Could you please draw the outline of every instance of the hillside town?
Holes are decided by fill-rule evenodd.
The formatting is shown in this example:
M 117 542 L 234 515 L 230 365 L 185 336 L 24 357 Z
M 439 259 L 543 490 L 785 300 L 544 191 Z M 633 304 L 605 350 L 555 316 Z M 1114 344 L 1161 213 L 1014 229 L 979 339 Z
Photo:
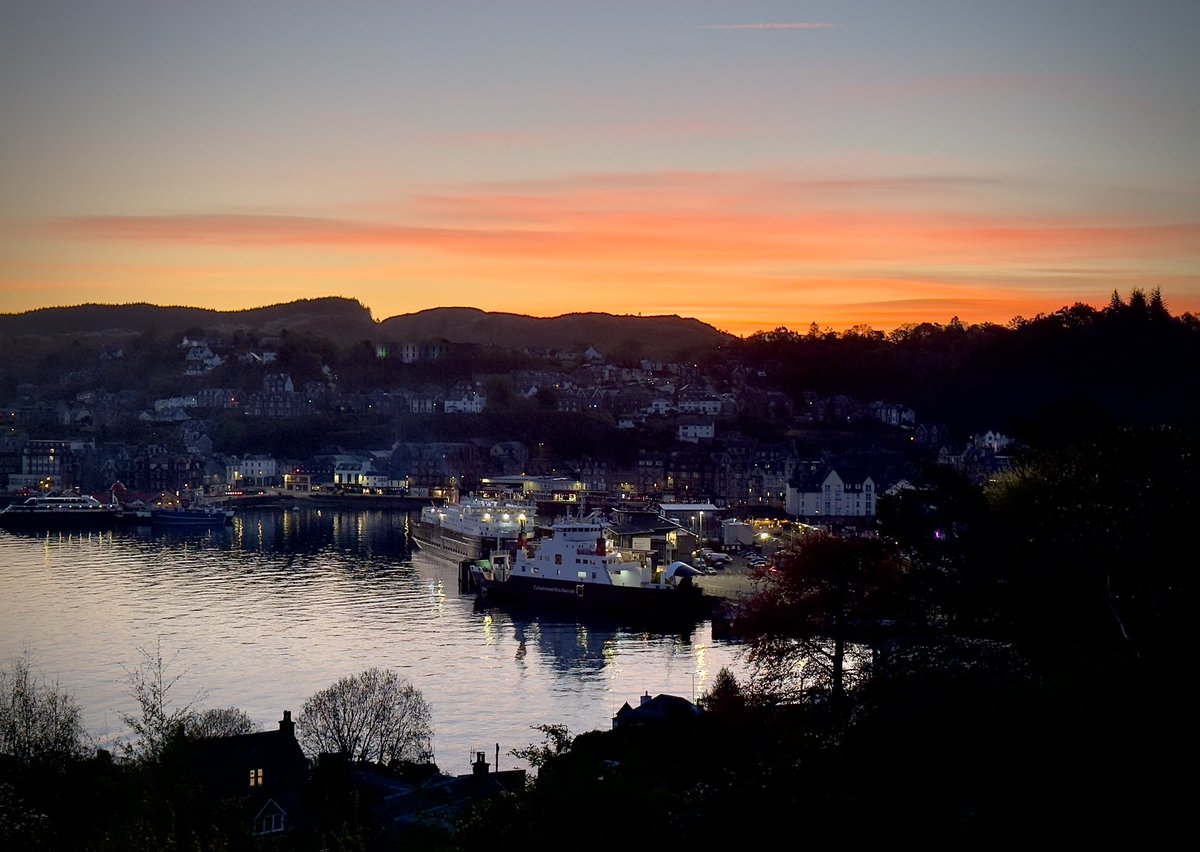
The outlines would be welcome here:
M 103 345 L 91 353 L 92 364 L 58 376 L 56 383 L 19 382 L 2 412 L 7 427 L 0 443 L 0 475 L 8 495 L 73 491 L 108 497 L 112 488 L 146 499 L 165 492 L 185 500 L 213 500 L 248 494 L 368 494 L 452 499 L 505 477 L 552 500 L 605 502 L 631 500 L 710 504 L 733 513 L 851 524 L 874 517 L 879 496 L 911 486 L 923 465 L 942 464 L 982 483 L 1009 465 L 1010 438 L 982 422 L 977 432 L 955 435 L 942 423 L 928 421 L 905 400 L 868 399 L 806 391 L 799 399 L 774 386 L 765 371 L 729 358 L 703 363 L 614 357 L 595 344 L 578 351 L 524 350 L 519 369 L 470 373 L 442 382 L 429 380 L 443 363 L 469 364 L 481 347 L 437 341 L 392 341 L 375 344 L 375 358 L 400 364 L 411 384 L 369 387 L 308 351 L 298 376 L 282 362 L 300 362 L 295 353 L 280 359 L 285 342 L 268 336 L 252 341 L 192 332 L 158 345 L 155 371 L 180 392 L 152 397 L 146 386 L 116 387 L 112 381 L 127 354 L 121 346 Z M 303 453 L 297 441 L 286 455 L 254 447 L 254 437 L 278 434 L 305 422 L 366 424 L 357 443 L 343 435 Z M 602 430 L 601 438 L 577 454 L 554 432 L 582 419 Z M 556 423 L 535 443 L 521 440 L 519 425 L 532 419 Z M 242 440 L 230 441 L 233 423 Z

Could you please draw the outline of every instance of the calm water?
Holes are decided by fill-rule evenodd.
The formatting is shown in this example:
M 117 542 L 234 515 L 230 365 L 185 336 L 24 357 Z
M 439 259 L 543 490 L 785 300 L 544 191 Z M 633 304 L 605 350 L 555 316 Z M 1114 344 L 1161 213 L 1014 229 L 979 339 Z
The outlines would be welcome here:
M 407 547 L 407 515 L 383 512 L 308 510 L 242 513 L 231 528 L 184 532 L 123 531 L 29 536 L 0 532 L 0 653 L 5 663 L 28 648 L 41 672 L 73 692 L 83 707 L 88 730 L 105 744 L 124 736 L 120 713 L 133 711 L 125 670 L 140 663 L 139 648 L 160 648 L 182 677 L 172 693 L 180 703 L 199 698 L 198 707 L 240 706 L 262 727 L 273 727 L 286 708 L 297 714 L 306 698 L 341 677 L 374 666 L 394 668 L 422 691 L 433 710 L 435 760 L 444 771 L 466 773 L 472 752 L 484 750 L 491 761 L 499 743 L 502 769 L 521 766 L 507 751 L 542 738 L 530 725 L 561 722 L 574 733 L 609 728 L 616 709 L 644 692 L 699 696 L 724 664 L 739 672 L 736 646 L 711 640 L 711 625 L 702 622 L 690 635 L 649 634 L 514 618 L 500 611 L 476 612 L 473 598 L 458 595 L 455 566 Z

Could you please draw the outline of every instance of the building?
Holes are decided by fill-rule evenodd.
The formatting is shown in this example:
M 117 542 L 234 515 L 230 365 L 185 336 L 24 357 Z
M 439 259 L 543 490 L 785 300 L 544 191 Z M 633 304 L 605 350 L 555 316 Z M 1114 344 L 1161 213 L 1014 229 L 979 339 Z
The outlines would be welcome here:
M 787 509 L 788 514 L 802 518 L 825 517 L 873 517 L 876 512 L 877 489 L 875 480 L 869 475 L 850 466 L 822 468 L 818 471 L 802 468 L 794 475 L 788 486 Z
M 189 744 L 191 763 L 204 792 L 212 798 L 240 800 L 242 812 L 253 835 L 280 835 L 294 827 L 309 774 L 309 763 L 296 738 L 290 711 L 284 711 L 278 730 L 200 740 Z

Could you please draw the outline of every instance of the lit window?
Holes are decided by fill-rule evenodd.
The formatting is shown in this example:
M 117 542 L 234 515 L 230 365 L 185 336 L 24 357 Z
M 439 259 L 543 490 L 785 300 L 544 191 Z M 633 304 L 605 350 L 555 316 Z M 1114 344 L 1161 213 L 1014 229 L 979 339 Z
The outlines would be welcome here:
M 249 776 L 250 774 L 249 782 L 251 787 L 261 786 L 263 783 L 263 770 L 260 768 L 250 770 Z

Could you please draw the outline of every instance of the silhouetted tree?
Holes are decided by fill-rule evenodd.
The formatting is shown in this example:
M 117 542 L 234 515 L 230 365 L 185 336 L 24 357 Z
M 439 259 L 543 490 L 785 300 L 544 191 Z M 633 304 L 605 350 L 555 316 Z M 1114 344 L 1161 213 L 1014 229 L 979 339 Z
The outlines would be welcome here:
M 245 711 L 235 707 L 211 708 L 194 714 L 185 724 L 185 731 L 190 738 L 213 738 L 242 735 L 255 732 L 254 722 Z
M 403 761 L 428 762 L 432 757 L 431 709 L 420 691 L 391 670 L 372 668 L 357 675 L 345 677 L 310 697 L 305 703 L 297 720 L 298 740 L 311 757 L 322 753 L 341 754 L 352 760 L 368 760 L 386 764 Z
M 64 765 L 83 756 L 87 739 L 81 720 L 81 711 L 72 694 L 62 689 L 57 682 L 48 682 L 35 668 L 27 651 L 23 656 L 14 658 L 5 669 L 0 670 L 0 754 L 24 766 L 35 762 L 48 765 Z
M 884 623 L 908 617 L 900 593 L 907 571 L 894 549 L 879 540 L 841 537 L 826 533 L 812 533 L 788 549 L 776 553 L 772 567 L 762 573 L 762 585 L 748 600 L 740 622 L 748 641 L 748 660 L 753 670 L 750 688 L 759 700 L 787 703 L 826 694 L 836 714 L 843 710 L 848 687 L 865 675 L 870 655 L 866 643 L 877 639 Z
M 173 671 L 178 652 L 164 659 L 160 641 L 153 652 L 141 647 L 138 651 L 141 661 L 132 668 L 126 668 L 127 684 L 138 707 L 137 713 L 121 713 L 120 718 L 134 736 L 134 741 L 125 744 L 127 755 L 142 762 L 154 762 L 160 758 L 169 744 L 193 717 L 194 707 L 201 695 L 181 705 L 174 705 L 176 689 L 186 670 Z

